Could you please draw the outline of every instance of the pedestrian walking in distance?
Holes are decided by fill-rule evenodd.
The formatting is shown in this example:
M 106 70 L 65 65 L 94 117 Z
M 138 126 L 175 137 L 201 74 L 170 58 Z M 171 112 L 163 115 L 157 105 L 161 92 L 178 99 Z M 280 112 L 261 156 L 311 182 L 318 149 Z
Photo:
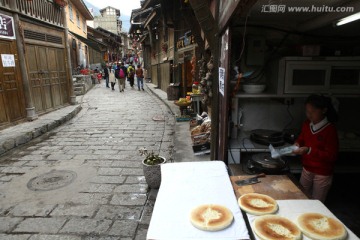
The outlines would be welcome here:
M 117 68 L 115 72 L 115 76 L 118 80 L 119 90 L 120 92 L 124 92 L 125 87 L 126 73 L 126 69 L 124 65 L 124 63 L 120 63 L 122 64 L 118 64 Z
M 130 85 L 133 89 L 134 84 L 134 80 L 135 70 L 133 66 L 131 65 L 133 64 L 130 64 L 127 70 L 128 76 L 130 83 Z
M 104 69 L 104 75 L 106 82 L 106 87 L 109 88 L 110 88 L 109 85 L 109 67 L 107 63 Z
M 144 77 L 143 73 L 144 73 L 142 68 L 141 67 L 140 63 L 139 65 L 137 65 L 136 73 L 137 81 L 138 90 L 140 91 L 140 87 L 144 92 L 144 88 L 143 84 L 144 85 L 143 81 Z
M 111 86 L 112 90 L 116 90 L 114 88 L 116 80 L 115 77 L 115 70 L 113 69 L 111 69 L 111 71 L 109 75 L 109 79 Z
M 101 82 L 102 77 L 102 73 L 100 70 L 97 74 L 97 78 L 99 85 Z

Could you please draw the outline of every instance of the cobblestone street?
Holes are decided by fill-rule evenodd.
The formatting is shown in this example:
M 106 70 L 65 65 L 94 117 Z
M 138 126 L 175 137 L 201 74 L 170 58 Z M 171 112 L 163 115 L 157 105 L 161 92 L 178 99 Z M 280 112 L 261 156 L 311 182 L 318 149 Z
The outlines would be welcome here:
M 149 197 L 148 190 L 143 174 L 141 161 L 143 157 L 139 155 L 138 149 L 142 147 L 158 152 L 171 162 L 175 121 L 174 117 L 165 105 L 148 90 L 138 91 L 127 86 L 124 93 L 105 88 L 103 83 L 96 86 L 83 97 L 81 110 L 75 118 L 25 145 L 10 151 L 0 157 L 0 240 L 57 240 L 102 239 L 106 240 L 125 239 L 145 239 L 155 198 Z M 44 180 L 33 178 L 42 176 L 50 176 Z M 152 117 L 158 117 L 161 121 L 154 121 Z

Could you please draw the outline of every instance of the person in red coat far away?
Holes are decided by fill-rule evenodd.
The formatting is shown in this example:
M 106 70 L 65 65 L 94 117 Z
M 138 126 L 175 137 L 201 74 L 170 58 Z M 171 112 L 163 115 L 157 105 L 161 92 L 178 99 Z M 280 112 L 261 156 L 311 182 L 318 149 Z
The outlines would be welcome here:
M 301 174 L 300 183 L 311 198 L 324 202 L 332 183 L 335 163 L 337 159 L 339 146 L 337 132 L 335 125 L 333 123 L 337 121 L 337 114 L 333 106 L 330 98 L 319 95 L 310 95 L 305 102 L 305 108 L 307 119 L 303 124 L 301 132 L 295 143 L 299 148 L 292 153 L 301 155 L 303 168 Z

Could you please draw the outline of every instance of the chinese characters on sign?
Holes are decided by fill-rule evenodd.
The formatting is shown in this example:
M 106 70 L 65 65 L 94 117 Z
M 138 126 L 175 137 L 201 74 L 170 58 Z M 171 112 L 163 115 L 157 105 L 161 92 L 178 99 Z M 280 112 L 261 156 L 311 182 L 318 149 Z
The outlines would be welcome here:
M 286 7 L 286 5 L 262 5 L 262 7 L 261 12 L 268 13 L 285 13 Z
M 225 73 L 225 68 L 221 68 L 220 66 L 219 71 L 219 91 L 224 97 L 224 89 Z
M 14 55 L 12 54 L 1 54 L 2 63 L 3 67 L 15 67 L 15 62 Z
M 15 39 L 15 34 L 14 29 L 13 18 L 9 16 L 2 14 L 0 14 L 0 38 Z
M 183 48 L 191 44 L 194 44 L 195 43 L 195 39 L 193 35 L 187 36 L 185 34 L 185 36 L 179 39 L 176 44 L 178 50 L 179 49 Z

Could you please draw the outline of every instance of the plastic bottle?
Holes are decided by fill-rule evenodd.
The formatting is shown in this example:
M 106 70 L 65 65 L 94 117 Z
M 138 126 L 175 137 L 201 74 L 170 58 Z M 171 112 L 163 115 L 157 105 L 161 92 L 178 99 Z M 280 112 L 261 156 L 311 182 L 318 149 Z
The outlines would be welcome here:
M 194 82 L 192 85 L 192 93 L 194 94 L 198 94 L 199 84 L 198 82 Z

